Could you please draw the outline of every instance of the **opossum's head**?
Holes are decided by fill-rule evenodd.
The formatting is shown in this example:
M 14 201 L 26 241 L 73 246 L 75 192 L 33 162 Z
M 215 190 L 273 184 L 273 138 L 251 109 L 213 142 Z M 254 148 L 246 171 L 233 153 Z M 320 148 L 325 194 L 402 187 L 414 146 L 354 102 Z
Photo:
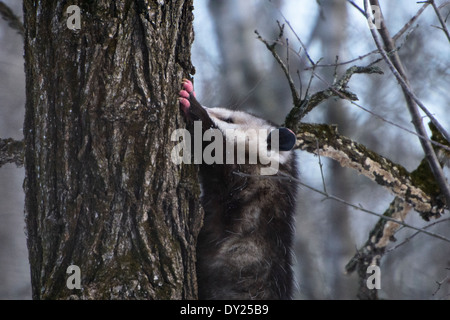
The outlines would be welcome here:
M 209 108 L 201 106 L 196 99 L 191 82 L 184 83 L 185 90 L 180 91 L 180 101 L 182 109 L 188 122 L 200 121 L 202 128 L 202 134 L 209 130 L 218 131 L 223 138 L 226 154 L 224 158 L 230 155 L 230 150 L 236 153 L 231 156 L 233 161 L 238 163 L 253 164 L 262 164 L 267 166 L 268 164 L 277 171 L 279 164 L 284 164 L 292 160 L 291 152 L 296 142 L 296 136 L 290 129 L 279 127 L 270 122 L 243 111 L 237 111 L 221 108 Z M 243 155 L 238 154 L 240 150 L 245 150 Z M 216 140 L 219 134 L 212 134 Z M 277 172 L 265 173 L 266 174 L 272 174 Z M 251 159 L 256 159 L 254 163 Z
M 270 122 L 243 111 L 234 111 L 229 109 L 219 108 L 209 108 L 203 107 L 214 124 L 213 126 L 217 128 L 222 132 L 229 142 L 233 142 L 233 138 L 239 140 L 245 139 L 249 145 L 253 144 L 257 144 L 260 149 L 269 151 L 272 150 L 283 152 L 291 151 L 295 144 L 296 140 L 295 134 L 289 129 L 282 127 L 278 127 Z M 276 145 L 272 145 L 274 141 Z

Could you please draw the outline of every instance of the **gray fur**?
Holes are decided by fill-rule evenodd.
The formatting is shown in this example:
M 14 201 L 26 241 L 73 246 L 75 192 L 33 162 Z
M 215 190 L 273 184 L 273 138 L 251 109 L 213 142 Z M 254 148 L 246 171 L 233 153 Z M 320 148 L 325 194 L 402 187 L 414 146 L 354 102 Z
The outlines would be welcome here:
M 291 265 L 291 252 L 293 237 L 293 218 L 297 189 L 295 181 L 297 177 L 296 158 L 294 151 L 280 151 L 279 173 L 274 176 L 260 176 L 261 164 L 202 164 L 199 171 L 202 194 L 201 200 L 205 213 L 204 223 L 198 239 L 197 250 L 197 268 L 199 292 L 199 299 L 290 299 L 292 294 L 293 276 Z M 243 112 L 235 112 L 224 109 L 210 109 L 202 107 L 191 93 L 189 100 L 190 108 L 186 116 L 188 120 L 200 120 L 208 125 L 203 130 L 207 130 L 211 127 L 217 128 L 225 134 L 225 129 L 231 126 L 239 128 L 267 128 L 268 132 L 276 128 L 273 124 Z

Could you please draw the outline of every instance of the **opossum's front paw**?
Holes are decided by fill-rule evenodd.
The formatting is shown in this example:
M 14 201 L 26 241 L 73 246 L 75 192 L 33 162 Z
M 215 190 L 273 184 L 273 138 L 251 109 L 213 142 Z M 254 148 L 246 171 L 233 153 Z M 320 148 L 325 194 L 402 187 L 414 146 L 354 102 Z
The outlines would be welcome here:
M 195 93 L 193 87 L 193 85 L 191 81 L 187 79 L 183 79 L 182 83 L 183 85 L 184 90 L 189 94 L 192 94 L 195 98 Z
M 189 100 L 191 96 L 195 97 L 195 93 L 193 87 L 193 85 L 191 81 L 187 79 L 183 79 L 182 86 L 183 84 L 183 88 L 179 93 L 179 97 L 178 99 L 180 103 L 182 109 L 185 114 L 187 114 L 191 104 Z

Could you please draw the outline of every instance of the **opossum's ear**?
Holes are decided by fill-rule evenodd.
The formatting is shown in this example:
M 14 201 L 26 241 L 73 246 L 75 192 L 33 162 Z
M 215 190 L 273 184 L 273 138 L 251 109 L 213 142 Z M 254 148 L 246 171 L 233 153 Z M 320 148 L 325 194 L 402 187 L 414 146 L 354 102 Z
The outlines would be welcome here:
M 295 146 L 296 140 L 296 136 L 293 131 L 287 128 L 281 127 L 270 132 L 267 138 L 268 147 L 270 150 L 271 146 L 271 136 L 274 131 L 278 131 L 279 141 L 279 151 L 289 151 Z

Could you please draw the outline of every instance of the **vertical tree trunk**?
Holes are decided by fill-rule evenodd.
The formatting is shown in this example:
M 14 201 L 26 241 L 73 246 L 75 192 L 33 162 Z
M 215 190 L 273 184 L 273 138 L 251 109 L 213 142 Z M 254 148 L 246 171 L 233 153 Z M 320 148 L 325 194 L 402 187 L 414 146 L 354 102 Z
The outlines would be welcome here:
M 327 228 L 328 239 L 324 254 L 327 259 L 327 264 L 326 269 L 331 271 L 333 269 L 337 272 L 328 273 L 329 278 L 331 284 L 328 298 L 350 299 L 353 295 L 355 284 L 351 282 L 348 278 L 342 277 L 343 264 L 342 263 L 354 250 L 354 245 L 350 235 L 350 227 L 349 210 L 348 206 L 340 205 L 329 201 L 329 214 Z M 336 56 L 339 56 L 339 62 L 345 60 L 343 47 L 347 35 L 345 28 L 348 24 L 347 7 L 347 3 L 343 1 L 326 0 L 321 2 L 324 18 L 319 20 L 317 26 L 318 36 L 323 47 L 322 55 L 325 61 L 330 64 L 335 62 Z M 353 178 L 336 162 L 331 162 L 327 174 L 332 178 L 327 181 L 329 190 L 343 199 L 351 199 L 351 192 L 348 181 Z M 338 124 L 339 131 L 346 135 L 350 135 L 351 127 L 351 117 L 344 105 L 344 100 L 338 99 L 335 101 L 329 101 L 328 106 L 324 106 L 326 123 Z M 334 76 L 335 68 L 328 68 L 324 73 L 331 83 Z M 337 68 L 340 71 L 344 68 Z
M 261 116 L 272 120 L 276 123 L 283 123 L 285 113 L 289 112 L 290 95 L 287 87 L 281 82 L 276 79 L 282 73 L 276 61 L 269 60 L 270 63 L 261 63 L 266 55 L 262 42 L 255 40 L 255 25 L 259 32 L 270 38 L 274 38 L 280 33 L 276 21 L 280 17 L 277 9 L 282 7 L 283 0 L 272 0 L 269 5 L 266 1 L 224 1 L 208 0 L 208 6 L 212 19 L 220 57 L 219 71 L 221 78 L 227 80 L 221 82 L 221 92 L 226 92 L 226 95 L 216 95 L 212 106 L 228 106 L 234 109 L 257 112 Z M 258 21 L 265 21 L 261 25 Z M 253 12 L 249 16 L 248 12 Z
M 24 128 L 26 181 L 24 185 L 26 196 L 26 219 L 33 294 L 34 299 L 47 299 L 72 297 L 102 299 L 118 298 L 123 299 L 136 298 L 165 299 L 196 298 L 195 244 L 201 221 L 195 168 L 191 166 L 175 166 L 170 158 L 170 135 L 175 128 L 184 125 L 178 110 L 177 95 L 182 77 L 194 73 L 190 60 L 190 50 L 193 39 L 192 14 L 192 0 L 176 1 L 74 1 L 40 1 L 24 0 L 26 90 L 27 100 Z M 67 27 L 67 8 L 74 3 L 80 7 L 81 29 L 73 31 Z M 66 283 L 69 276 L 66 271 L 70 265 L 77 265 L 81 272 L 81 289 L 68 289 Z

